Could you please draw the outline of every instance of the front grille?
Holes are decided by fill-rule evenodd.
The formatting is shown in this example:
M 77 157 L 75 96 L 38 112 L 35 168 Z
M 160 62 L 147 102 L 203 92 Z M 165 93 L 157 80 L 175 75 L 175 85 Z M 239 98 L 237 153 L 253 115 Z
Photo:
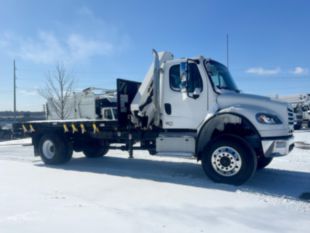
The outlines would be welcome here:
M 295 113 L 294 115 L 293 109 L 288 107 L 287 109 L 288 111 L 288 121 L 289 125 L 294 125 L 295 117 Z

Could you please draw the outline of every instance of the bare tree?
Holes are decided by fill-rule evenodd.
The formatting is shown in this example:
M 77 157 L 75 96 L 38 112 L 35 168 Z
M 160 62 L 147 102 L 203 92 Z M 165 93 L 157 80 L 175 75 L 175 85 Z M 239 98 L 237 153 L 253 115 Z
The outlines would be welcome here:
M 70 76 L 63 64 L 59 63 L 55 68 L 54 72 L 48 72 L 47 77 L 46 85 L 44 89 L 39 90 L 39 94 L 48 101 L 49 104 L 51 104 L 57 116 L 61 119 L 66 119 L 70 112 L 70 106 L 68 106 L 68 100 L 73 91 L 74 78 Z

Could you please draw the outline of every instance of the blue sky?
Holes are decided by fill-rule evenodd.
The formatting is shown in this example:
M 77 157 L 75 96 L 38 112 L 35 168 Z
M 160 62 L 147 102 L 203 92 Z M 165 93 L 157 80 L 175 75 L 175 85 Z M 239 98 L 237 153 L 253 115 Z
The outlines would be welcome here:
M 63 62 L 77 81 L 76 88 L 80 89 L 92 86 L 107 88 L 115 88 L 115 79 L 119 77 L 127 79 L 142 80 L 152 59 L 151 49 L 168 50 L 174 53 L 176 57 L 204 55 L 226 64 L 226 33 L 230 34 L 230 69 L 239 88 L 245 92 L 266 95 L 303 93 L 310 92 L 310 0 L 267 0 L 254 1 L 244 0 L 224 1 L 220 0 L 164 1 L 144 1 L 70 0 L 37 1 L 31 0 L 0 0 L 0 110 L 12 110 L 12 64 L 15 57 L 17 66 L 18 110 L 41 110 L 44 101 L 37 93 L 37 89 L 43 88 L 47 72 L 52 70 L 58 62 Z

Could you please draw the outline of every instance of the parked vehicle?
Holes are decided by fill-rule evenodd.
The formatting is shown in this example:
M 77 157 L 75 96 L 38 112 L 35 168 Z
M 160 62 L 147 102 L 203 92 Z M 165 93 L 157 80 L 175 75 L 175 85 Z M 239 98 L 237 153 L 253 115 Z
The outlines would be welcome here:
M 301 129 L 304 125 L 309 128 L 310 128 L 310 94 L 297 94 L 299 95 L 285 96 L 277 96 L 276 99 L 288 102 L 293 108 L 296 117 L 294 127 L 296 130 Z
M 66 119 L 91 119 L 112 120 L 116 120 L 117 115 L 116 112 L 116 91 L 97 88 L 88 88 L 80 92 L 74 92 L 70 95 L 65 104 L 64 114 Z M 54 102 L 52 98 L 47 100 L 46 109 L 46 118 L 49 120 L 60 120 L 60 114 L 55 106 Z
M 7 124 L 3 125 L 0 125 L 0 141 L 3 141 L 12 139 L 13 136 L 12 131 L 11 125 Z
M 208 177 L 216 182 L 238 185 L 242 184 L 252 177 L 257 169 L 261 169 L 268 165 L 274 157 L 287 155 L 294 148 L 293 139 L 294 114 L 292 108 L 286 103 L 259 96 L 240 93 L 227 68 L 217 61 L 202 56 L 191 58 L 181 58 L 177 59 L 169 52 L 158 52 L 154 51 L 154 60 L 142 83 L 117 79 L 117 120 L 108 121 L 104 120 L 68 120 L 34 121 L 15 125 L 15 130 L 23 130 L 32 137 L 35 155 L 39 155 L 46 164 L 61 164 L 67 162 L 71 159 L 73 151 L 81 151 L 89 158 L 104 156 L 111 149 L 127 150 L 131 158 L 134 150 L 147 150 L 152 154 L 157 154 L 175 156 L 193 156 L 202 163 L 202 167 Z

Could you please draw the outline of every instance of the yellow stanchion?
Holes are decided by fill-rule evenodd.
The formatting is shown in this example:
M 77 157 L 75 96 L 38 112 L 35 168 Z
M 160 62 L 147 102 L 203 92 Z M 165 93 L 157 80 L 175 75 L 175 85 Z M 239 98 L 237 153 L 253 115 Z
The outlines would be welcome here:
M 22 126 L 24 133 L 28 133 L 26 132 L 28 131 L 25 125 L 23 124 Z
M 65 133 L 69 132 L 69 130 L 66 124 L 63 124 L 64 131 Z
M 95 123 L 92 124 L 93 128 L 93 133 L 95 134 L 100 132 L 98 127 L 97 127 Z
M 75 134 L 73 133 L 78 132 L 78 130 L 76 126 L 72 123 L 71 125 L 72 129 L 72 133 Z
M 32 125 L 30 124 L 29 128 L 30 126 L 30 132 L 35 132 L 35 131 Z
M 81 132 L 83 135 L 86 131 L 86 129 L 83 123 L 80 124 Z

